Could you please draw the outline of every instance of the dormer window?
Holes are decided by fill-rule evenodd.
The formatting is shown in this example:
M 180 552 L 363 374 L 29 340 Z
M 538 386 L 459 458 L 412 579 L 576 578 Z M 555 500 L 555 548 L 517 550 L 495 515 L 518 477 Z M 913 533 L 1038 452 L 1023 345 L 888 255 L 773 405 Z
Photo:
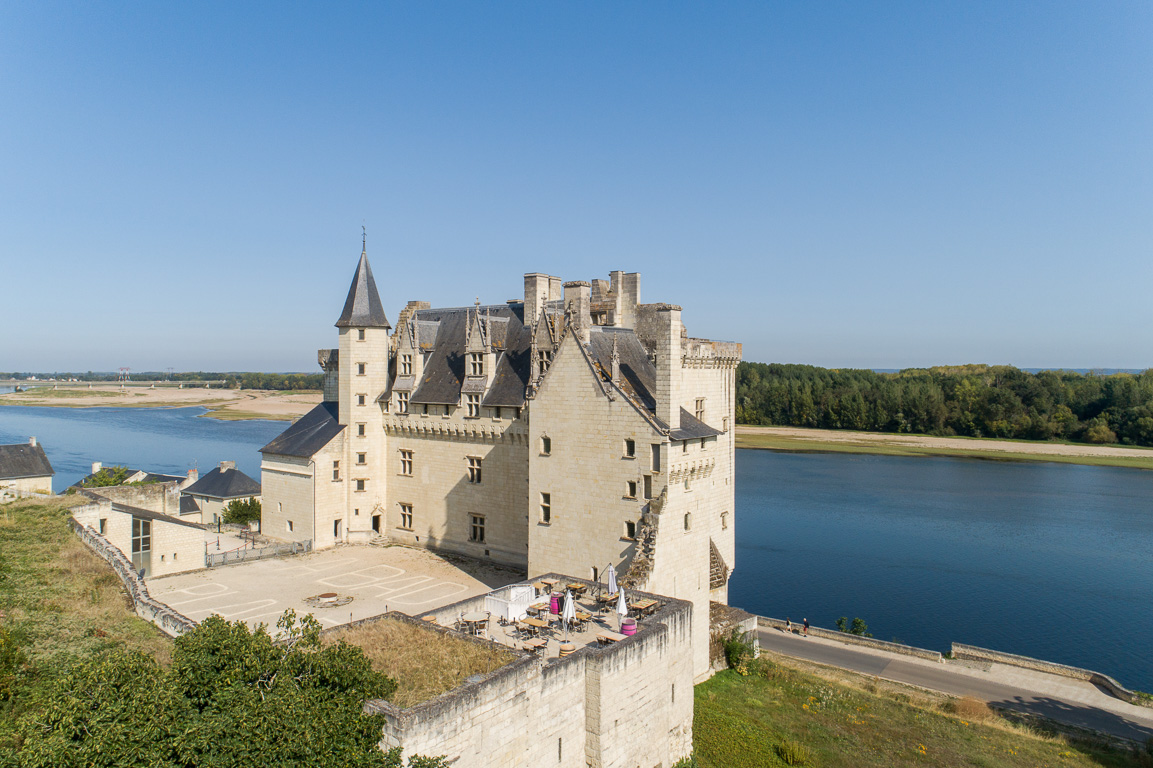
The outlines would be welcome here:
M 470 376 L 484 376 L 484 367 L 483 354 L 479 353 L 470 353 L 469 357 L 470 371 Z
M 552 353 L 548 350 L 538 350 L 538 360 L 541 374 L 544 374 L 549 368 L 551 363 Z
M 412 354 L 402 354 L 400 360 L 400 374 L 405 376 L 412 375 Z
M 407 414 L 409 411 L 409 392 L 397 392 L 397 412 L 400 414 Z

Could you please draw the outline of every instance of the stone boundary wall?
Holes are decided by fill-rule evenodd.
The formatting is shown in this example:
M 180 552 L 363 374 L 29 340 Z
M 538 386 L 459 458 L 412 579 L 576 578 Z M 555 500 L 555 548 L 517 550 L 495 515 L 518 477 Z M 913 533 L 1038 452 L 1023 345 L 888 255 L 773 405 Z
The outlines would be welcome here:
M 1132 704 L 1153 708 L 1153 700 L 1144 699 L 1135 692 L 1124 687 L 1114 679 L 1096 671 L 1064 665 L 1057 663 L 953 642 L 951 647 L 953 658 L 998 663 L 1025 668 L 1088 682 L 1106 689 L 1117 698 Z
M 759 637 L 756 632 L 758 625 L 758 617 L 736 607 L 712 601 L 710 605 L 710 668 L 714 672 L 728 668 L 724 650 L 724 642 L 735 631 L 749 634 L 754 648 L 754 657 L 759 657 L 760 653 Z
M 829 639 L 848 644 L 858 645 L 943 663 L 944 659 L 940 652 L 872 638 L 868 638 L 843 632 L 810 626 L 809 633 L 814 636 Z M 758 616 L 758 626 L 784 630 L 787 624 L 783 620 L 761 616 Z M 794 622 L 793 627 L 801 626 Z
M 137 615 L 153 623 L 167 634 L 174 637 L 190 630 L 196 626 L 195 622 L 161 602 L 151 598 L 146 586 L 122 551 L 92 529 L 80 523 L 76 518 L 72 516 L 70 523 L 75 533 L 93 552 L 109 563 L 120 577 L 129 598 Z

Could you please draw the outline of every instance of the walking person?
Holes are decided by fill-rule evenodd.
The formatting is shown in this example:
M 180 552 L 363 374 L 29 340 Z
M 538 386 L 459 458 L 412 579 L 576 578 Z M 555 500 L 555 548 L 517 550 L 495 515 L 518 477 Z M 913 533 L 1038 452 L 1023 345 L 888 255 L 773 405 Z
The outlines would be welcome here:
M 803 633 L 806 638 L 809 633 L 809 623 L 806 617 L 803 620 Z
M 794 632 L 793 631 L 793 626 L 789 617 L 786 617 L 786 631 L 790 633 Z

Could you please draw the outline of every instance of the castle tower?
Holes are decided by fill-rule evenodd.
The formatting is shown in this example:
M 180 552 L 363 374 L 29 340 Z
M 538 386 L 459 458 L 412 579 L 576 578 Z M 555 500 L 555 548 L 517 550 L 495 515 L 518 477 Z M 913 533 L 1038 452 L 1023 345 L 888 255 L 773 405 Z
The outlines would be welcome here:
M 328 478 L 331 471 L 331 484 L 343 484 L 344 509 L 332 510 L 332 535 L 338 541 L 366 541 L 372 536 L 372 518 L 384 508 L 386 495 L 385 476 L 384 436 L 378 399 L 388 386 L 389 374 L 390 324 L 383 309 L 366 253 L 363 248 L 342 313 L 334 325 L 339 329 L 338 384 L 339 403 L 338 422 L 345 427 L 345 447 L 342 460 L 333 460 L 335 467 L 317 467 L 319 477 Z M 318 526 L 328 526 L 328 521 L 318 519 Z

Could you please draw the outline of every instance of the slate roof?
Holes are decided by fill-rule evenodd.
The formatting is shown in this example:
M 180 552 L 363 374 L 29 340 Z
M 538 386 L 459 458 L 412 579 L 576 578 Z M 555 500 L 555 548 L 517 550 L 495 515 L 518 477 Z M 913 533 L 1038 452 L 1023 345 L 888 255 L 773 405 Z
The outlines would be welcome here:
M 327 444 L 345 428 L 338 423 L 338 404 L 334 402 L 324 402 L 314 408 L 295 422 L 277 437 L 261 449 L 261 453 L 294 456 L 307 458 L 313 455 Z
M 229 499 L 261 495 L 261 485 L 238 469 L 230 468 L 222 470 L 217 466 L 194 483 L 183 490 L 183 494 L 202 496 L 220 499 Z
M 603 370 L 606 376 L 611 374 L 611 363 L 613 339 L 616 338 L 620 365 L 621 381 L 617 383 L 625 393 L 642 407 L 651 412 L 656 411 L 656 368 L 633 330 L 605 327 L 595 327 L 590 330 L 590 349 L 594 360 Z
M 117 503 L 113 503 L 112 506 L 113 511 L 130 514 L 134 517 L 165 523 L 179 525 L 204 530 L 203 526 L 171 516 L 127 505 Z
M 530 370 L 530 332 L 523 324 L 523 304 L 506 304 L 497 306 L 417 310 L 416 315 L 422 349 L 430 349 L 430 354 L 425 363 L 422 377 L 410 399 L 410 404 L 459 404 L 465 380 L 465 340 L 467 317 L 478 311 L 490 321 L 489 338 L 496 355 L 495 369 L 489 391 L 482 404 L 488 406 L 523 407 Z
M 12 445 L 0 445 L 0 480 L 11 480 L 23 478 L 50 476 L 55 474 L 40 443 L 33 445 L 26 443 Z
M 193 497 L 181 495 L 179 505 L 179 513 L 183 515 L 195 513 L 201 511 L 198 503 Z
M 360 327 L 391 328 L 382 306 L 374 279 L 367 258 L 366 254 L 363 250 L 349 290 L 342 314 L 335 324 L 336 327 Z
M 671 440 L 685 440 L 717 436 L 724 433 L 699 420 L 692 414 L 682 407 L 680 411 L 680 423 L 679 428 L 671 430 L 670 435 Z

